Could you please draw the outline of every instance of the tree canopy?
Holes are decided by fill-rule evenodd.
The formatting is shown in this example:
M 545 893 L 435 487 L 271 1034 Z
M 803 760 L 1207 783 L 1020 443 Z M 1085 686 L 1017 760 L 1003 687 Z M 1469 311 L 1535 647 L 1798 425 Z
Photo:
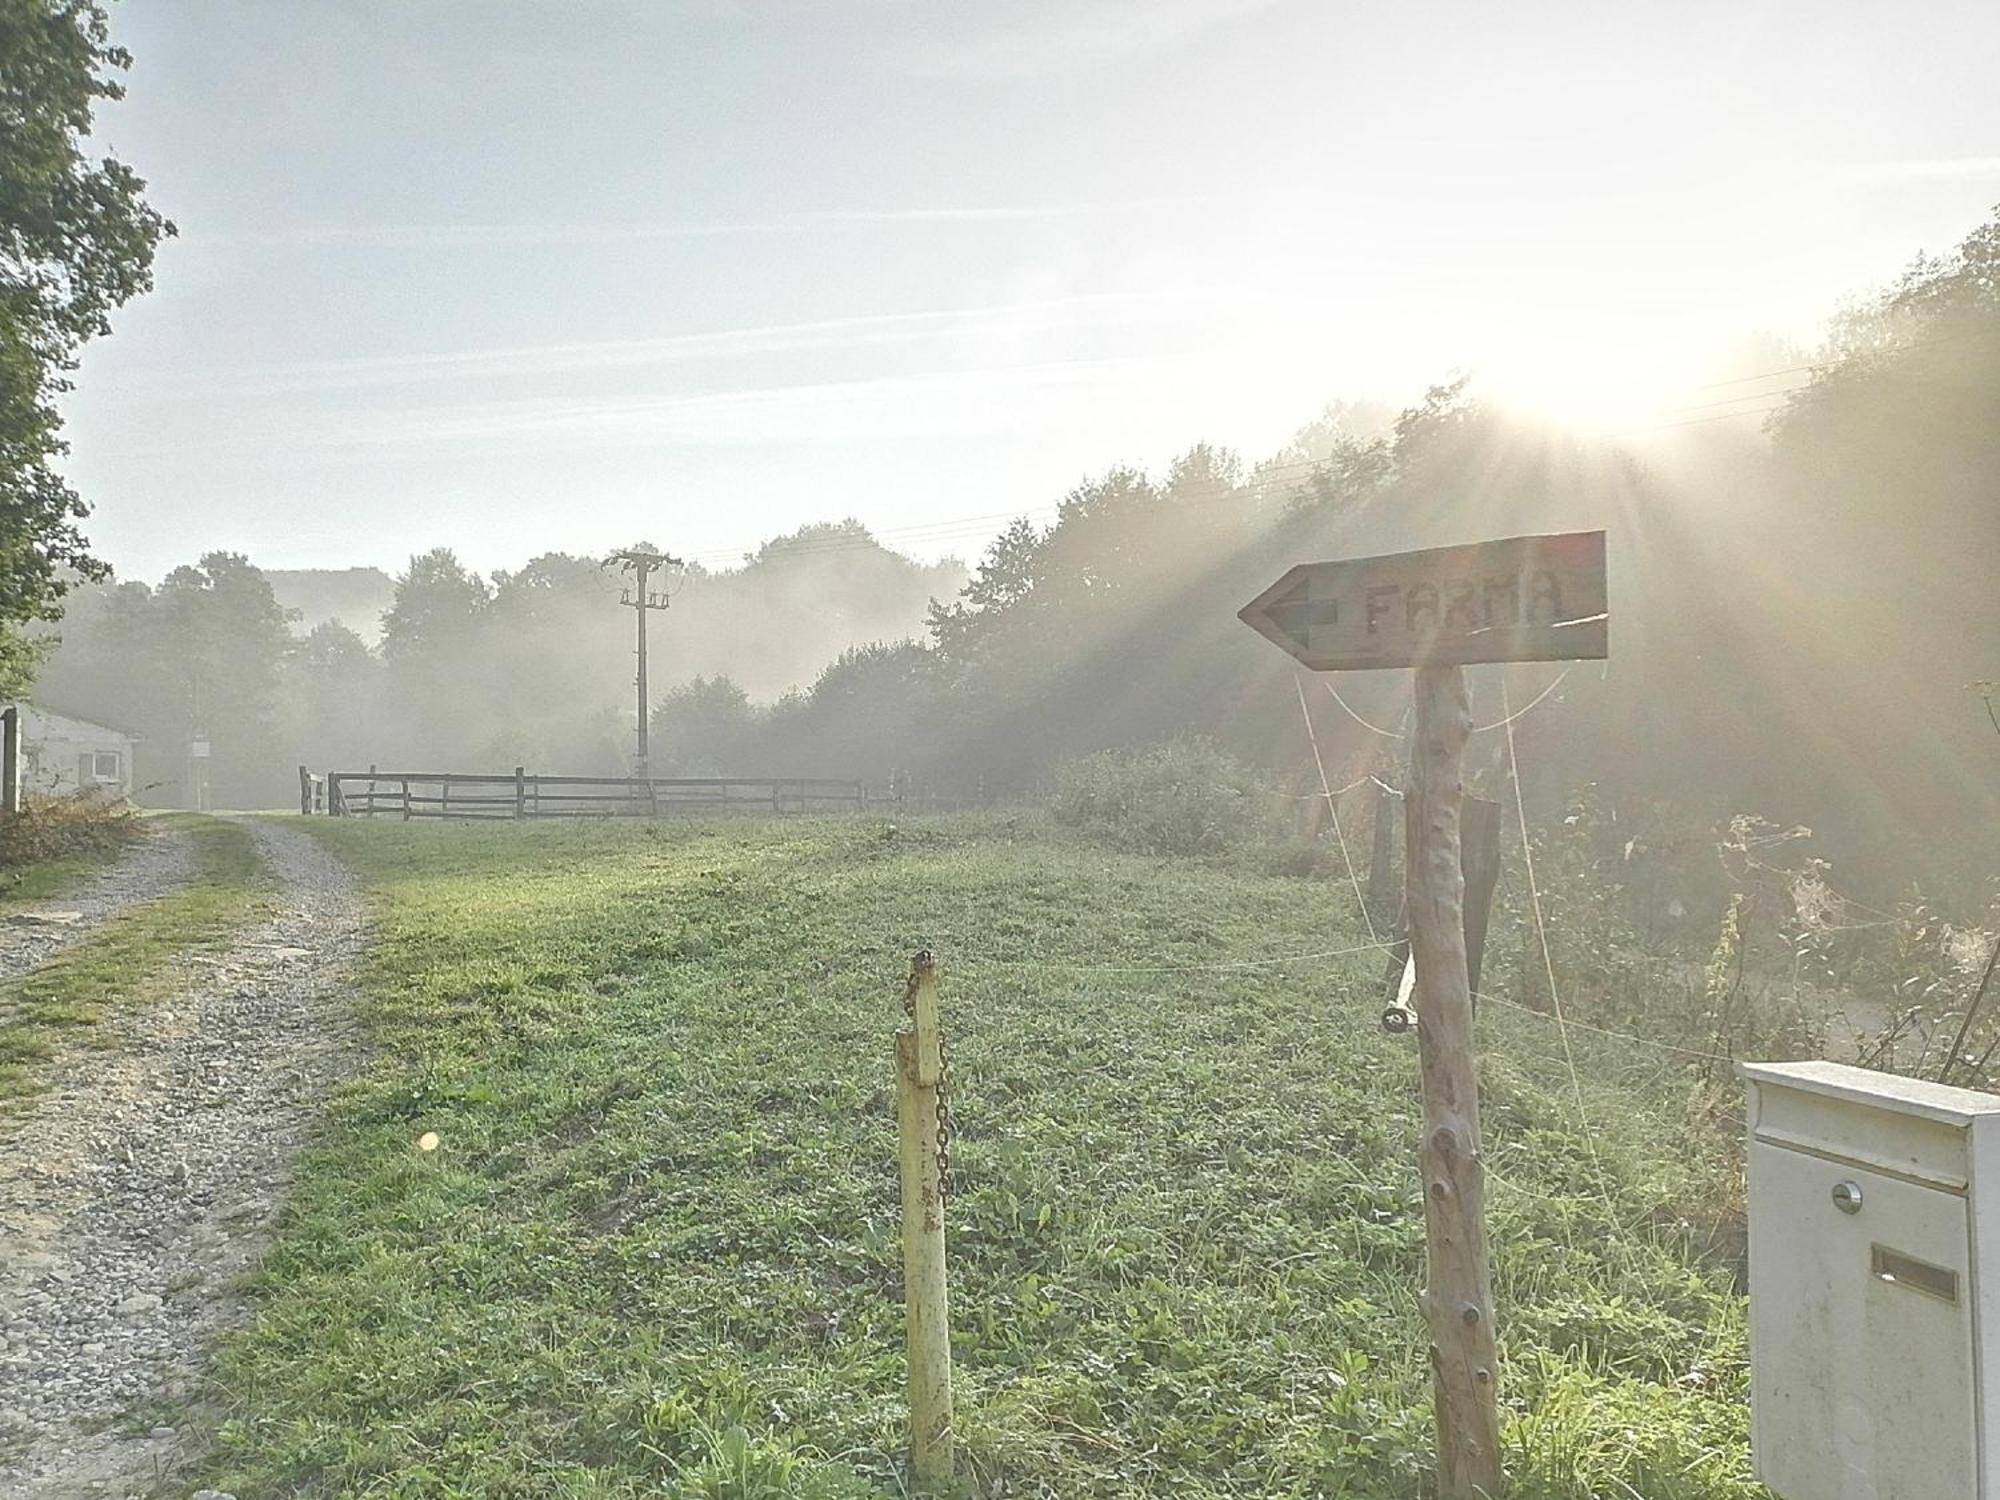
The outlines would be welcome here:
M 24 626 L 54 618 L 72 577 L 102 577 L 79 526 L 89 509 L 56 469 L 65 448 L 56 404 L 87 340 L 110 332 L 110 312 L 151 287 L 155 246 L 174 228 L 143 200 L 144 183 L 129 166 L 109 156 L 92 160 L 84 152 L 98 102 L 123 96 L 117 76 L 131 65 L 128 53 L 111 43 L 105 10 L 89 0 L 0 0 L 0 281 L 0 690 L 19 693 L 31 675 L 39 651 Z

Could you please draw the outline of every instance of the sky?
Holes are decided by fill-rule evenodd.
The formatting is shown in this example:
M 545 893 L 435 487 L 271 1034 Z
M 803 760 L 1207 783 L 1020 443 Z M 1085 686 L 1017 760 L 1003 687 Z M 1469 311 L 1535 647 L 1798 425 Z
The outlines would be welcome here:
M 1119 462 L 1156 470 L 1202 439 L 1263 458 L 1330 400 L 1408 401 L 1460 370 L 1497 398 L 1637 437 L 1747 407 L 1787 379 L 1714 385 L 1792 364 L 1844 298 L 1889 281 L 1919 250 L 1945 251 L 2000 204 L 2000 6 L 1859 1 L 1336 5 L 1325 0 L 1090 0 L 943 6 L 932 0 L 313 0 L 124 0 L 113 27 L 135 58 L 127 99 L 101 110 L 97 140 L 136 167 L 181 234 L 160 253 L 157 283 L 88 354 L 67 408 L 71 479 L 96 509 L 87 530 L 122 576 L 148 578 L 218 547 L 271 567 L 401 566 L 438 544 L 485 571 L 552 550 L 599 553 L 640 538 L 716 566 L 799 524 L 854 515 L 918 556 L 975 555 L 1006 514 L 1039 510 Z

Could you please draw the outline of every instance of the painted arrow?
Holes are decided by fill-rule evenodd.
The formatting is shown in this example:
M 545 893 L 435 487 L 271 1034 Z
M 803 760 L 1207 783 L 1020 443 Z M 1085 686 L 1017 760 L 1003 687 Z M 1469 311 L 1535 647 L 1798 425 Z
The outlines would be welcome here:
M 1278 629 L 1307 649 L 1311 648 L 1311 631 L 1316 626 L 1337 624 L 1339 619 L 1338 599 L 1311 597 L 1311 577 L 1301 577 L 1290 589 L 1264 604 L 1263 613 Z

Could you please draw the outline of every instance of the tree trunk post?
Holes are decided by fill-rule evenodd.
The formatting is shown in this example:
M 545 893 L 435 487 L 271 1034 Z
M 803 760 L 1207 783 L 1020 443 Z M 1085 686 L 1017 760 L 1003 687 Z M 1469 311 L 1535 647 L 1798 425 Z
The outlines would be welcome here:
M 0 715 L 0 812 L 17 815 L 22 809 L 22 720 L 19 706 L 8 706 Z
M 911 1025 L 898 1033 L 898 1107 L 909 1400 L 911 1415 L 911 1472 L 919 1490 L 950 1483 L 955 1468 L 946 1264 L 943 1217 L 948 1136 L 943 1103 L 943 1052 L 933 959 L 926 951 L 914 958 L 905 1004 Z
M 1423 1303 L 1431 1331 L 1440 1495 L 1446 1500 L 1481 1500 L 1501 1494 L 1496 1345 L 1484 1209 L 1478 1097 L 1463 913 L 1465 881 L 1460 862 L 1460 821 L 1463 786 L 1462 753 L 1470 731 L 1469 699 L 1461 667 L 1420 665 L 1417 669 L 1410 777 L 1406 792 L 1406 902 L 1415 973 L 1424 1124 L 1421 1164 L 1426 1206 L 1427 1282 Z
M 1475 1013 L 1481 989 L 1483 954 L 1500 868 L 1499 845 L 1501 821 L 1500 803 L 1470 796 L 1464 800 L 1463 813 L 1461 866 L 1465 881 L 1463 922 L 1466 940 L 1469 989 L 1472 995 Z
M 1367 886 L 1367 899 L 1378 930 L 1388 932 L 1397 926 L 1394 880 L 1395 870 L 1394 827 L 1399 814 L 1394 804 L 1397 800 L 1386 787 L 1377 782 L 1375 787 L 1370 871 Z

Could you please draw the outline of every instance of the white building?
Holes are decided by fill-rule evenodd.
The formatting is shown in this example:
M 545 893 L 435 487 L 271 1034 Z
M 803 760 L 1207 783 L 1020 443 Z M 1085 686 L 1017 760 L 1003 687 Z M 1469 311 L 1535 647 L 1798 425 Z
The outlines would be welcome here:
M 128 797 L 132 790 L 134 748 L 137 737 L 122 730 L 55 713 L 27 704 L 17 704 L 22 719 L 23 791 L 26 798 L 75 795 L 82 789 L 108 798 Z

